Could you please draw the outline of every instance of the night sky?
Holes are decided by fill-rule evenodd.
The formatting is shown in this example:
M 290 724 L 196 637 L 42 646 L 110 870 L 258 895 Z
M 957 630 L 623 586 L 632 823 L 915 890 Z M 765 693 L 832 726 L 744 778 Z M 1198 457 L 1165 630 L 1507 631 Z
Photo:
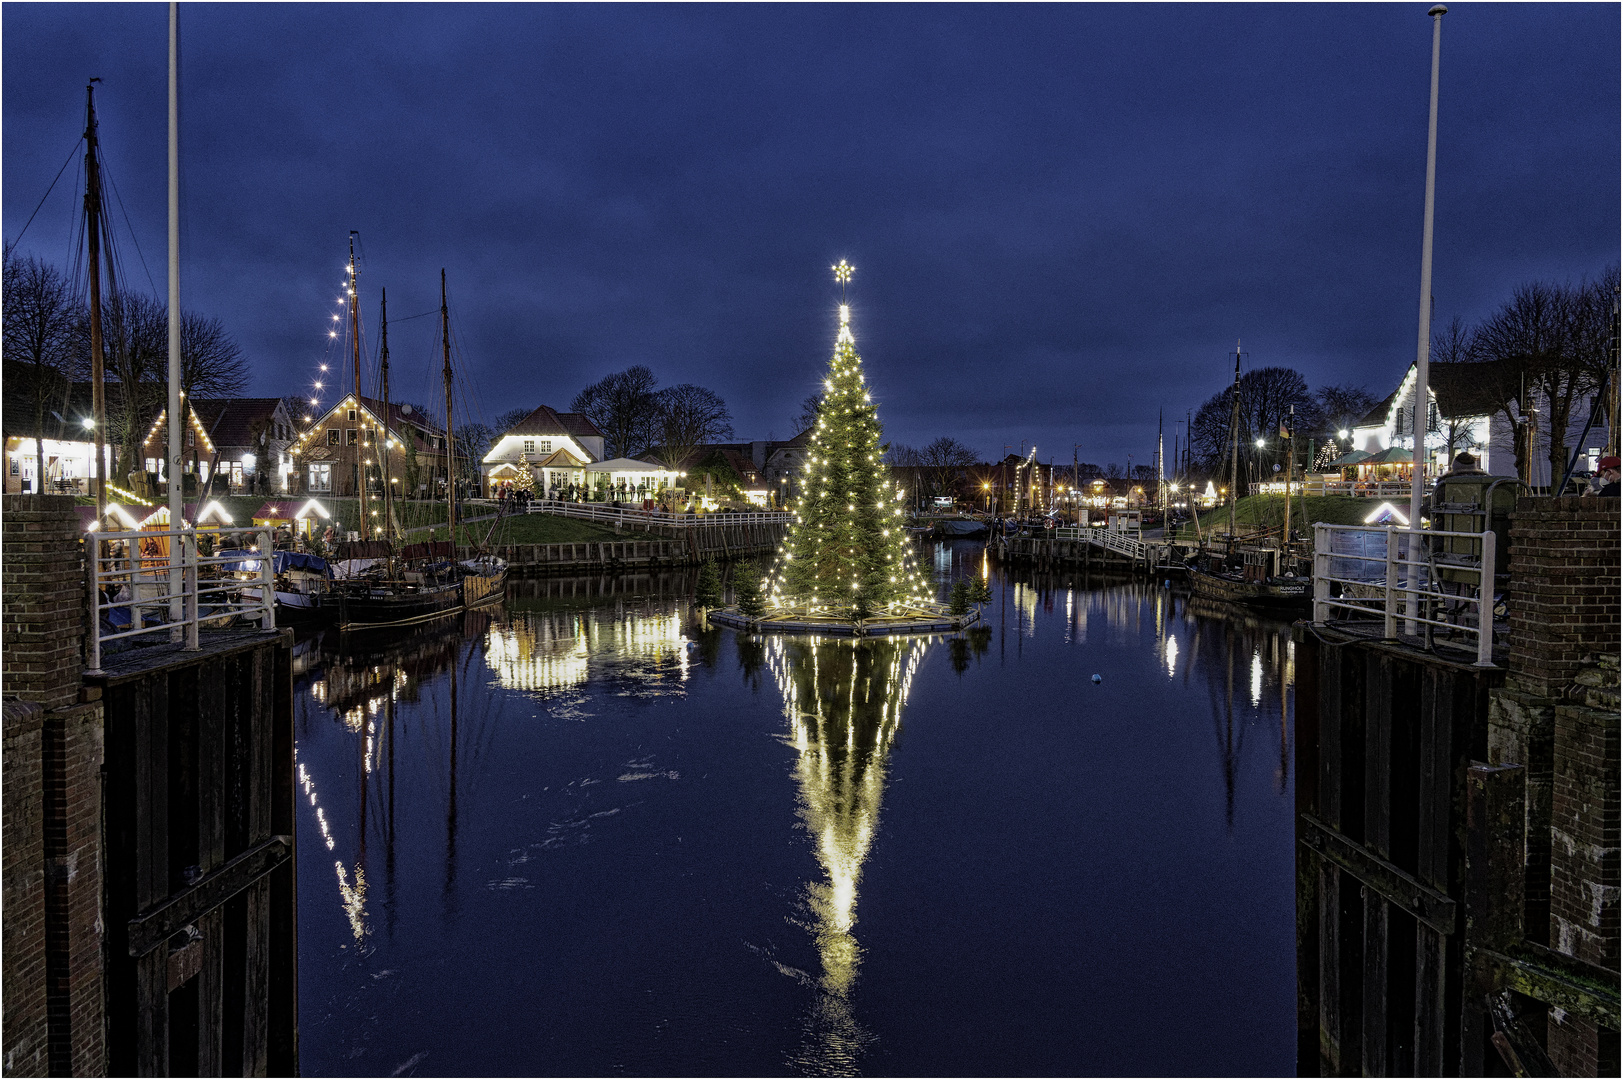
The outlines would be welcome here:
M 1035 440 L 1043 461 L 1148 462 L 1159 408 L 1178 420 L 1228 380 L 1236 338 L 1254 365 L 1295 365 L 1313 385 L 1351 382 L 1384 396 L 1415 355 L 1431 28 L 1426 2 L 1365 6 L 774 6 L 182 5 L 183 305 L 221 318 L 253 361 L 255 394 L 306 392 L 324 358 L 351 228 L 361 233 L 363 311 L 374 343 L 379 287 L 389 289 L 395 397 L 437 402 L 438 346 L 437 310 L 439 268 L 448 270 L 453 325 L 477 414 L 568 402 L 583 385 L 636 362 L 668 383 L 699 382 L 729 401 L 739 438 L 788 437 L 798 401 L 817 388 L 837 331 L 831 263 L 852 261 L 853 326 L 891 439 L 917 445 L 950 433 L 990 459 Z M 1619 259 L 1620 8 L 1614 4 L 1458 4 L 1444 17 L 1434 289 L 1437 319 L 1485 317 L 1523 280 L 1591 277 Z M 132 283 L 164 289 L 167 5 L 5 4 L 3 14 L 3 229 L 15 240 L 83 129 L 85 81 L 95 74 L 105 158 L 119 195 L 123 269 Z M 20 250 L 67 264 L 75 213 L 72 164 L 21 240 Z

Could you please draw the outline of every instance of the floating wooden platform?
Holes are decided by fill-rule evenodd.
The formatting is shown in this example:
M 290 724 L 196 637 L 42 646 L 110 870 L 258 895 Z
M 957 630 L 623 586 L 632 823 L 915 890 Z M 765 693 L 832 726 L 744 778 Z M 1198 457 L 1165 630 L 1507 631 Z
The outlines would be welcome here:
M 789 613 L 751 618 L 731 607 L 709 612 L 711 622 L 737 629 L 766 633 L 792 633 L 863 637 L 955 632 L 980 621 L 980 612 L 977 608 L 961 616 L 921 610 L 915 613 L 898 616 L 881 616 L 865 620 L 853 620 L 799 613 Z

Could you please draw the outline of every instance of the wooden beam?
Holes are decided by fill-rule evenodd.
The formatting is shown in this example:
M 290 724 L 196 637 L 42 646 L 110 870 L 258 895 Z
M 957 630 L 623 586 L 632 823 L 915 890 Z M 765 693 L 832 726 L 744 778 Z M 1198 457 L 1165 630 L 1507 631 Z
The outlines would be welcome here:
M 1450 897 L 1424 884 L 1398 867 L 1374 854 L 1311 815 L 1304 812 L 1301 844 L 1316 852 L 1419 921 L 1446 935 L 1454 932 L 1457 920 L 1457 905 Z
M 1484 948 L 1471 949 L 1471 958 L 1488 977 L 1496 988 L 1511 989 L 1582 1018 L 1601 1028 L 1615 1028 L 1623 1004 L 1618 987 L 1618 973 L 1532 943 L 1526 943 L 1506 951 Z
M 289 858 L 292 850 L 291 837 L 277 835 L 266 840 L 226 863 L 216 871 L 203 877 L 193 885 L 172 896 L 128 923 L 128 947 L 131 957 L 138 957 L 166 941 L 171 935 L 232 898 Z

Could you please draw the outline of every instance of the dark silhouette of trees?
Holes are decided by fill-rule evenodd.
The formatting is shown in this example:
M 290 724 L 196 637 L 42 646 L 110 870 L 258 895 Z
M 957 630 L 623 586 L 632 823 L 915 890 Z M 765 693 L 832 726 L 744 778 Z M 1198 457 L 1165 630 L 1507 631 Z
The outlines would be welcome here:
M 614 373 L 586 387 L 571 401 L 570 410 L 585 415 L 604 434 L 606 458 L 630 457 L 648 447 L 654 440 L 660 413 L 657 391 L 657 379 L 651 369 L 643 365 L 636 365 L 623 371 Z
M 730 413 L 723 399 L 712 391 L 700 386 L 685 383 L 664 389 L 655 396 L 658 409 L 657 429 L 659 445 L 657 455 L 666 468 L 678 469 L 699 446 L 731 438 L 733 434 Z
M 74 296 L 70 283 L 55 267 L 34 257 L 16 258 L 8 244 L 3 253 L 3 346 L 8 378 L 19 378 L 27 387 L 32 413 L 36 460 L 36 490 L 43 490 L 45 463 L 43 444 L 47 429 L 46 420 L 54 411 L 59 418 L 55 433 L 59 438 L 73 379 Z
M 1238 434 L 1243 456 L 1249 451 L 1245 449 L 1259 437 L 1273 441 L 1293 405 L 1298 415 L 1315 416 L 1316 403 L 1300 373 L 1290 368 L 1272 366 L 1255 369 L 1242 375 L 1239 384 L 1240 409 Z M 1197 411 L 1190 425 L 1190 456 L 1210 473 L 1221 473 L 1229 462 L 1231 421 L 1234 386 L 1230 385 L 1208 399 Z

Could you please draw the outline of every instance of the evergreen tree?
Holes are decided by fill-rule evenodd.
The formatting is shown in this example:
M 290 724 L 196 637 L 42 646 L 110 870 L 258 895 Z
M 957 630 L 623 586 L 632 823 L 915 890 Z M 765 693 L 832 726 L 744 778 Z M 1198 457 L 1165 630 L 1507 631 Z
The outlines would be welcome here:
M 971 587 L 966 579 L 960 578 L 952 586 L 949 596 L 949 612 L 953 615 L 963 615 L 968 613 L 970 606 Z
M 699 608 L 709 608 L 720 607 L 722 600 L 722 583 L 719 569 L 714 559 L 707 559 L 701 566 L 696 584 L 695 603 Z
M 802 498 L 770 579 L 773 604 L 798 603 L 862 616 L 891 607 L 930 600 L 934 595 L 914 563 L 901 520 L 901 510 L 891 496 L 881 453 L 882 432 L 849 325 L 849 306 L 840 304 L 840 329 L 808 447 Z M 843 262 L 833 270 L 843 290 L 852 268 Z
M 734 587 L 734 594 L 739 612 L 747 617 L 754 618 L 760 616 L 765 610 L 765 601 L 762 586 L 762 575 L 759 567 L 753 562 L 746 562 L 738 568 L 737 577 Z
M 990 603 L 993 598 L 989 583 L 986 579 L 976 575 L 970 588 L 969 602 L 979 605 Z

